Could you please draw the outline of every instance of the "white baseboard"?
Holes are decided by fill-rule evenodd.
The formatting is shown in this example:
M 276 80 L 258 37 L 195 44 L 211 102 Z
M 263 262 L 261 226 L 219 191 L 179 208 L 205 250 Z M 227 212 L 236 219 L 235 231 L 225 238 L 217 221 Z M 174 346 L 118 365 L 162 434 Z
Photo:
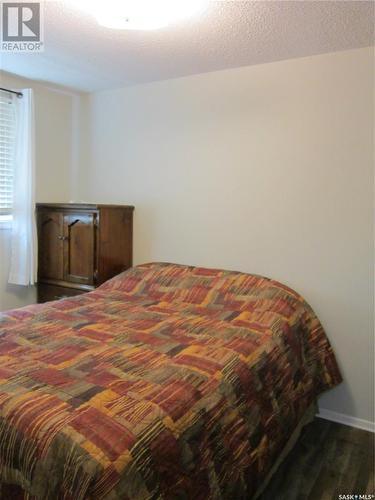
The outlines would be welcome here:
M 329 410 L 320 408 L 317 417 L 346 425 L 364 430 L 375 433 L 375 422 L 365 420 L 339 413 Z

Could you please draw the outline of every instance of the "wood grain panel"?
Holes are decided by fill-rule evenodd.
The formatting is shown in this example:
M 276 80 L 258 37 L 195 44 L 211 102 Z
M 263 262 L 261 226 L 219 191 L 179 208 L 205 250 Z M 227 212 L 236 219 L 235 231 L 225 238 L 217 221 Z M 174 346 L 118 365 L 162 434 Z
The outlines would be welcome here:
M 95 213 L 71 213 L 64 216 L 64 280 L 76 283 L 89 284 L 94 284 L 94 270 L 96 245 L 95 242 Z
M 38 229 L 38 271 L 39 281 L 44 278 L 49 279 L 63 279 L 63 239 L 63 218 L 61 213 L 50 211 L 38 213 L 38 219 L 37 223 Z
M 100 257 L 98 266 L 99 276 L 99 284 L 129 268 L 132 266 L 132 235 L 133 231 L 132 216 L 132 210 L 109 207 L 102 207 L 100 211 L 99 236 L 99 249 Z

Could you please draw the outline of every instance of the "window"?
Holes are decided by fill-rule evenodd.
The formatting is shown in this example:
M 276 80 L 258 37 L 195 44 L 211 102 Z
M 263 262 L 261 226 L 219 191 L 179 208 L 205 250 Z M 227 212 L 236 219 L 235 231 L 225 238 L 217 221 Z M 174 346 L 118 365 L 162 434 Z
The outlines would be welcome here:
M 0 223 L 11 221 L 12 217 L 13 193 L 13 180 L 14 166 L 15 148 L 16 112 L 15 108 L 14 97 L 4 92 L 0 92 Z

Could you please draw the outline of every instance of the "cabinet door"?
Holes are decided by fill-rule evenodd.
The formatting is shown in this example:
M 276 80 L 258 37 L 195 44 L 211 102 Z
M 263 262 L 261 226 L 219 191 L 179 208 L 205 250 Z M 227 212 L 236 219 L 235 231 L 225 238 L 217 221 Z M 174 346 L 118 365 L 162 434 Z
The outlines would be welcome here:
M 70 282 L 79 283 L 89 285 L 94 285 L 96 272 L 96 213 L 74 213 L 64 215 L 64 280 Z
M 60 280 L 63 279 L 63 213 L 54 211 L 48 212 L 43 211 L 38 213 L 37 223 L 38 227 L 38 274 L 39 280 L 48 279 Z

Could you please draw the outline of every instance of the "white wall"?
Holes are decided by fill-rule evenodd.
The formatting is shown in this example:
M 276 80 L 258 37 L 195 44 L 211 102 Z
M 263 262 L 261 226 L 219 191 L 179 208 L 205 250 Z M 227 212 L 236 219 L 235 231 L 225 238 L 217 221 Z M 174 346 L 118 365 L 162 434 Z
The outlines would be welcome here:
M 372 385 L 373 349 L 373 157 L 374 153 L 373 54 L 372 49 L 360 49 L 195 76 L 94 94 L 89 101 L 90 153 L 86 167 L 77 173 L 80 198 L 94 202 L 113 202 L 135 204 L 135 262 L 168 261 L 233 269 L 269 276 L 286 283 L 304 295 L 319 315 L 337 354 L 346 383 L 321 398 L 323 408 L 373 421 L 373 389 Z
M 36 201 L 41 202 L 50 202 L 69 201 L 71 196 L 73 178 L 72 173 L 77 167 L 79 155 L 79 147 L 76 142 L 79 137 L 79 114 L 80 94 L 76 94 L 55 86 L 45 86 L 39 83 L 14 76 L 0 71 L 0 86 L 13 89 L 18 88 L 34 88 L 35 101 L 36 135 Z M 4 310 L 25 305 L 35 301 L 35 292 L 34 287 L 23 287 L 7 285 L 7 278 L 9 270 L 10 246 L 10 230 L 0 229 L 0 310 Z

